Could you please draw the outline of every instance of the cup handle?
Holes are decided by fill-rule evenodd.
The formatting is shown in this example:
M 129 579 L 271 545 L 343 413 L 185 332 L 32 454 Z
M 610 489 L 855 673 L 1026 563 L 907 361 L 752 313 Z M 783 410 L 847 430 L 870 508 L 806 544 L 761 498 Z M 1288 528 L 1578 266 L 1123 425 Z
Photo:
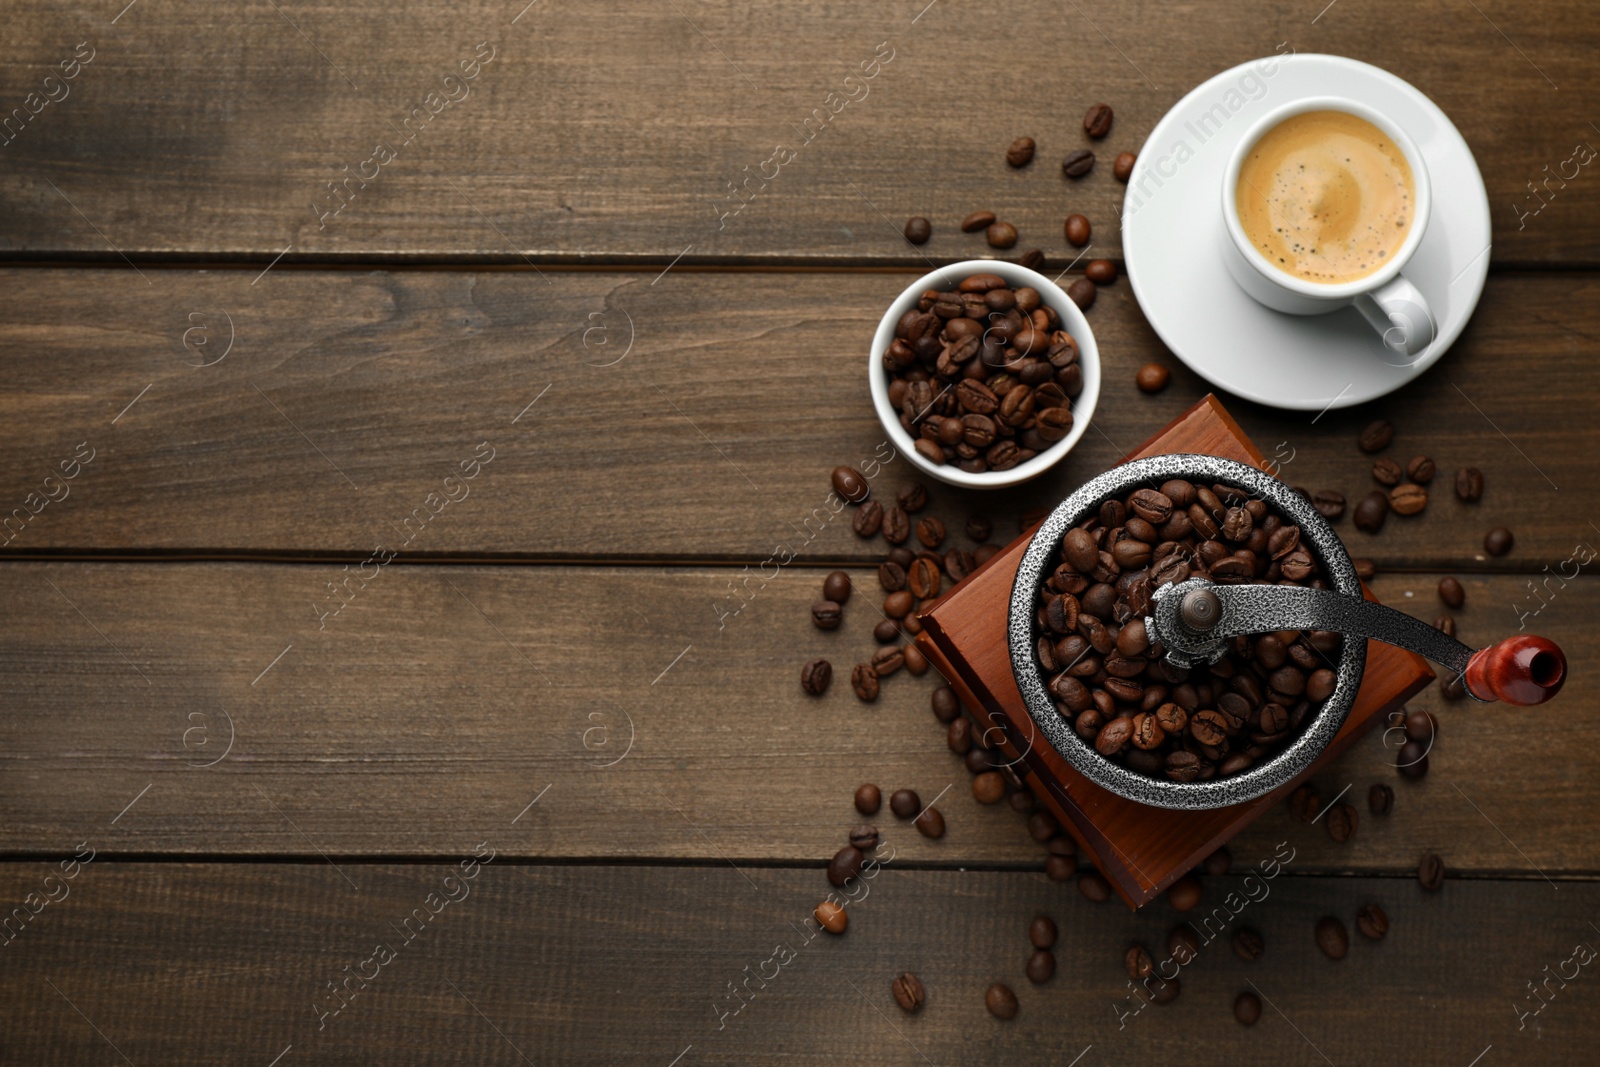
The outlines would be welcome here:
M 1398 276 L 1384 286 L 1356 297 L 1355 306 L 1382 337 L 1384 345 L 1398 355 L 1410 357 L 1421 353 L 1432 343 L 1436 334 L 1435 322 L 1425 299 L 1419 290 L 1403 276 Z

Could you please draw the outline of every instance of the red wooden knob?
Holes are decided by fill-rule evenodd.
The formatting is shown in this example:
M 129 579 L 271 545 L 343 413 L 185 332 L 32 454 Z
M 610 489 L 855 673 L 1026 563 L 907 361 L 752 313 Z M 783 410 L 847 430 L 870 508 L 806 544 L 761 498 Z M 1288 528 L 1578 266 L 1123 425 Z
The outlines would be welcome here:
M 1523 706 L 1540 704 L 1557 695 L 1565 680 L 1567 665 L 1563 652 L 1554 642 L 1539 636 L 1520 634 L 1473 653 L 1465 673 L 1465 684 L 1478 698 Z

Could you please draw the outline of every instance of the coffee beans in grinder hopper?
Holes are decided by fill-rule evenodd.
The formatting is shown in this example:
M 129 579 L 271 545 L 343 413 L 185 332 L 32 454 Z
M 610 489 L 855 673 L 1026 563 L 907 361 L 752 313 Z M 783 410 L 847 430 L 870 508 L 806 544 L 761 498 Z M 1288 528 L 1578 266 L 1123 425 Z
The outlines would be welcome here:
M 1034 288 L 1011 288 L 996 274 L 976 274 L 963 279 L 954 291 L 929 290 L 896 324 L 895 338 L 881 358 L 890 381 L 889 398 L 899 408 L 901 425 L 916 441 L 917 452 L 932 463 L 954 465 L 969 473 L 1009 470 L 1066 437 L 1074 424 L 1070 403 L 1084 388 L 1077 343 L 1063 326 L 1058 311 L 1046 305 Z M 903 543 L 911 531 L 905 511 L 897 506 L 885 510 L 882 533 L 893 544 Z

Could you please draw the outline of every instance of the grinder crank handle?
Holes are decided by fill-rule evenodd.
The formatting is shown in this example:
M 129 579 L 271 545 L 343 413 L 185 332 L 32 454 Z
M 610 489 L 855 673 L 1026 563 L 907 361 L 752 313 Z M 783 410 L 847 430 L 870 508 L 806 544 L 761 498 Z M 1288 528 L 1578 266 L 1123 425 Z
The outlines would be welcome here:
M 1157 590 L 1146 625 L 1152 642 L 1159 640 L 1167 651 L 1191 662 L 1209 661 L 1220 655 L 1225 641 L 1232 637 L 1290 629 L 1334 631 L 1355 637 L 1372 638 L 1410 650 L 1450 669 L 1461 679 L 1469 695 L 1482 702 L 1500 701 L 1523 706 L 1541 704 L 1557 694 L 1565 681 L 1566 661 L 1561 648 L 1545 638 L 1520 633 L 1485 649 L 1475 650 L 1452 637 L 1408 615 L 1364 598 L 1300 586 L 1251 584 L 1219 586 L 1205 579 L 1193 579 Z

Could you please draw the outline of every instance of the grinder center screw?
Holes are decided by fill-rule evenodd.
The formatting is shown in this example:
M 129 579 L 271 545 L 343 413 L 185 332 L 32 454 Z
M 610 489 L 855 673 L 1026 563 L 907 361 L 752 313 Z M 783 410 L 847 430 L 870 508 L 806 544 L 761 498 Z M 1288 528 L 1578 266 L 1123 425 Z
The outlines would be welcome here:
M 1215 627 L 1220 620 L 1222 612 L 1221 601 L 1211 589 L 1202 588 L 1188 592 L 1184 597 L 1179 607 L 1179 615 L 1184 626 L 1193 632 L 1204 633 Z

